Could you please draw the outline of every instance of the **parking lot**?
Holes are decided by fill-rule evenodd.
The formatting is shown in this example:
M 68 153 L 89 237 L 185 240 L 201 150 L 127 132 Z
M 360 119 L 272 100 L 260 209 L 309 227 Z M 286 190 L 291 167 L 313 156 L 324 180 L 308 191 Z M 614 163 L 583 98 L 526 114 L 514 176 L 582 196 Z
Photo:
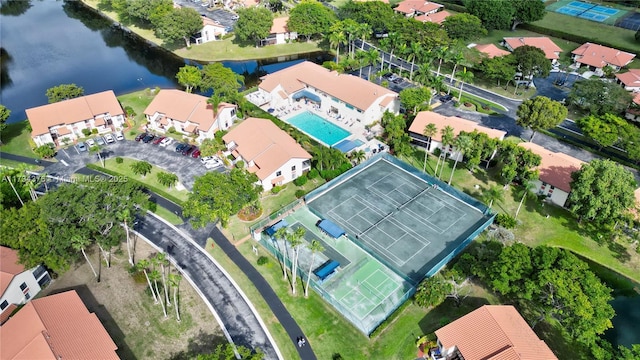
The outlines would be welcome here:
M 218 22 L 228 30 L 226 31 L 232 31 L 236 21 L 235 18 L 236 14 L 230 11 L 224 9 L 218 8 L 208 8 L 209 1 L 205 0 L 174 0 L 174 4 L 175 3 L 183 7 L 189 7 L 197 10 L 200 14 Z
M 118 157 L 126 157 L 146 161 L 164 170 L 178 175 L 180 183 L 189 190 L 191 190 L 196 177 L 204 174 L 208 171 L 214 171 L 223 172 L 227 169 L 219 163 L 214 167 L 206 168 L 200 158 L 194 158 L 190 155 L 184 155 L 175 151 L 176 146 L 181 143 L 175 142 L 165 147 L 153 144 L 153 140 L 147 143 L 141 141 L 137 142 L 132 140 L 122 140 L 107 144 L 103 136 L 92 136 L 95 142 L 100 137 L 105 143 L 101 148 L 100 154 L 106 159 Z M 82 165 L 99 161 L 97 154 L 86 151 L 80 151 L 78 144 L 58 153 L 57 160 L 63 160 L 68 164 L 68 167 Z M 60 171 L 65 171 L 61 167 Z M 50 171 L 56 171 L 54 168 Z

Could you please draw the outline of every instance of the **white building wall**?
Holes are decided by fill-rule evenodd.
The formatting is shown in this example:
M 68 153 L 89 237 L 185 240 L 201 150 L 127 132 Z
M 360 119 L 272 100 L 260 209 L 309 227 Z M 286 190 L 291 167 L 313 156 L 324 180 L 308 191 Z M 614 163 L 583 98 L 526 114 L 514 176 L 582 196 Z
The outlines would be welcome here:
M 533 181 L 535 193 L 541 195 L 547 196 L 547 199 L 553 203 L 559 206 L 564 207 L 568 199 L 569 193 L 552 186 L 539 180 Z
M 271 190 L 273 187 L 271 181 L 279 176 L 283 176 L 283 179 L 281 185 L 283 185 L 292 181 L 303 174 L 303 172 L 309 169 L 309 166 L 303 169 L 303 163 L 308 160 L 299 158 L 293 158 L 288 161 L 274 172 L 260 182 L 260 186 L 261 185 L 265 191 Z M 293 166 L 295 166 L 295 171 L 291 171 Z M 282 175 L 277 175 L 279 171 Z
M 25 304 L 28 300 L 25 294 L 29 294 L 29 299 L 31 299 L 42 290 L 30 269 L 29 271 L 25 271 L 15 276 L 0 299 L 0 304 L 6 300 L 9 304 Z M 20 287 L 24 282 L 27 286 L 28 291 L 23 292 Z

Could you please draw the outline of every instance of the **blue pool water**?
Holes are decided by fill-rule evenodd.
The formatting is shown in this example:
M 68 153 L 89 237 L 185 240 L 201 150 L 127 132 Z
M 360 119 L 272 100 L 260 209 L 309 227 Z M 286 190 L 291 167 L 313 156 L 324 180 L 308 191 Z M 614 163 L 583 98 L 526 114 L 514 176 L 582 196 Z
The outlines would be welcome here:
M 293 117 L 287 120 L 288 123 L 294 126 L 303 132 L 326 145 L 331 146 L 343 140 L 351 135 L 351 133 L 329 122 L 323 118 L 311 112 L 304 112 Z

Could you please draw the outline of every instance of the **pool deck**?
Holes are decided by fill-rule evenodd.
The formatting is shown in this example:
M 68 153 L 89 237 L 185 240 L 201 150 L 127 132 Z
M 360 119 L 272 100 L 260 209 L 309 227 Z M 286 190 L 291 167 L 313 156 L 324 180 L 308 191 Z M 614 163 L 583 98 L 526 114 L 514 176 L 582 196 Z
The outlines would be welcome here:
M 276 110 L 273 115 L 282 120 L 288 123 L 288 120 L 295 116 L 308 111 L 317 115 L 335 125 L 351 133 L 346 139 L 351 140 L 361 140 L 364 144 L 351 151 L 361 150 L 365 151 L 366 159 L 374 155 L 371 149 L 376 149 L 381 145 L 388 149 L 387 145 L 374 138 L 382 133 L 382 128 L 378 125 L 372 128 L 373 131 L 366 129 L 363 123 L 351 119 L 339 118 L 339 114 L 329 114 L 323 111 L 316 105 L 310 102 L 306 103 L 301 101 L 294 104 Z M 268 104 L 261 107 L 264 111 L 268 111 Z M 366 149 L 370 149 L 368 152 Z

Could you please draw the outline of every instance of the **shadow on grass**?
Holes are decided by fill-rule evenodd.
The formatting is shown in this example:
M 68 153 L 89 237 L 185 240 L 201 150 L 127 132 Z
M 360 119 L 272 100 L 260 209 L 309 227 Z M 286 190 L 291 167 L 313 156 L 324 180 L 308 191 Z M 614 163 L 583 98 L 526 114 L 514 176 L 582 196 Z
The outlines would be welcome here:
M 199 354 L 205 354 L 212 353 L 218 345 L 223 345 L 227 343 L 227 340 L 222 336 L 207 333 L 200 331 L 195 337 L 189 340 L 187 347 L 187 349 L 171 355 L 170 360 L 185 360 L 192 359 Z
M 461 301 L 458 306 L 453 299 L 448 299 L 440 305 L 430 310 L 419 322 L 419 326 L 423 334 L 429 334 L 476 309 L 484 305 L 488 305 L 489 303 L 486 298 L 468 297 Z
M 29 124 L 27 120 L 26 120 L 15 123 L 7 124 L 4 130 L 0 134 L 0 140 L 2 141 L 0 144 L 5 145 L 9 144 L 12 140 L 20 136 L 24 131 L 28 131 L 27 126 L 28 128 Z
M 55 294 L 73 290 L 75 290 L 89 311 L 95 313 L 100 320 L 118 348 L 116 352 L 119 357 L 123 359 L 137 359 L 125 341 L 125 335 L 105 307 L 97 301 L 90 289 L 85 284 L 71 287 L 55 290 L 50 294 Z

